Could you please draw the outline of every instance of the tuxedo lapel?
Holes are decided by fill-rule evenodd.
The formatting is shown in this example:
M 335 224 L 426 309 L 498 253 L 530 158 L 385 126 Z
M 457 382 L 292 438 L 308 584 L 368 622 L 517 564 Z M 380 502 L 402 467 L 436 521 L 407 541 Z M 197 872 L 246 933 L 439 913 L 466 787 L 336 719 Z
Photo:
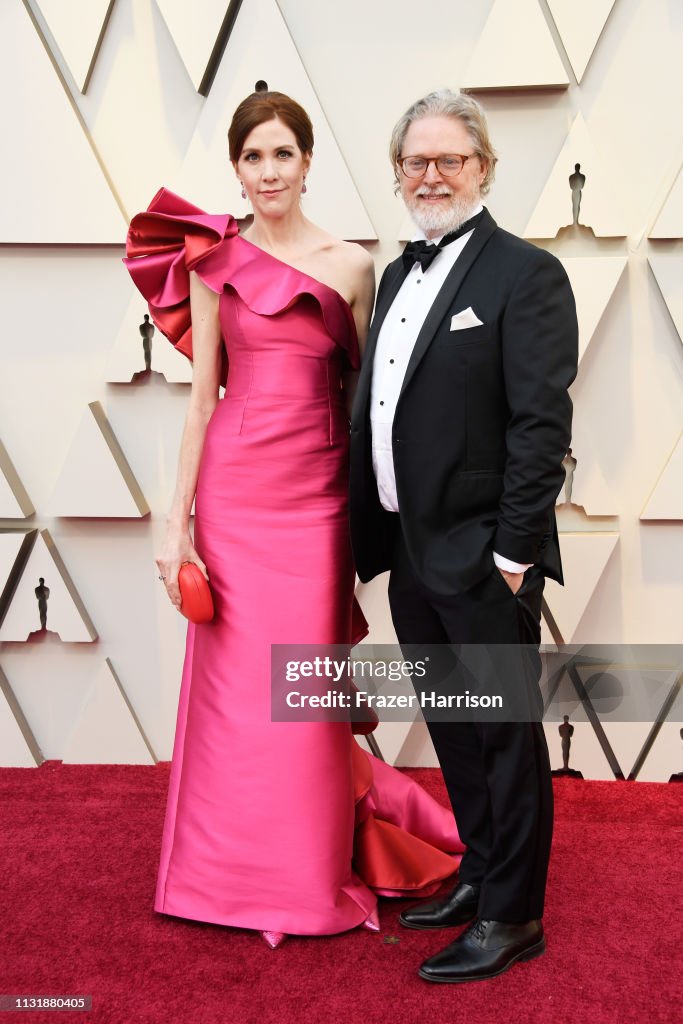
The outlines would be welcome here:
M 498 226 L 486 208 L 482 219 L 449 273 L 426 317 L 417 339 L 407 367 L 399 397 L 399 402 L 444 317 L 451 307 L 457 293 L 471 267 Z
M 380 330 L 389 309 L 406 277 L 406 270 L 400 257 L 386 268 L 386 281 L 380 291 L 370 327 L 364 352 L 354 408 L 354 422 L 354 426 L 362 424 L 365 419 L 369 397 L 375 351 Z

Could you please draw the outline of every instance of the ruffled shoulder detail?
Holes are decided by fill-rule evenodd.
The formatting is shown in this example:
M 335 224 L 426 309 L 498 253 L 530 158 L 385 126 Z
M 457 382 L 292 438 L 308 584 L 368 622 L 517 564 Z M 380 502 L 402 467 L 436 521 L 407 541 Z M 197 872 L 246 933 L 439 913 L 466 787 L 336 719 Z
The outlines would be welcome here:
M 350 306 L 334 289 L 281 261 L 239 236 L 236 219 L 229 214 L 217 215 L 208 214 L 168 189 L 161 188 L 146 210 L 132 219 L 127 236 L 125 264 L 136 286 L 147 301 L 153 322 L 178 350 L 192 360 L 189 271 L 194 270 L 207 286 L 219 294 L 226 288 L 233 290 L 252 311 L 260 315 L 278 315 L 308 294 L 318 303 L 328 333 L 344 351 L 349 368 L 358 369 L 361 363 L 354 319 Z M 225 386 L 227 374 L 227 356 L 222 351 L 221 383 Z
M 210 274 L 207 279 L 199 267 L 229 239 L 238 234 L 238 224 L 230 214 L 210 215 L 167 189 L 161 188 L 151 202 L 147 210 L 135 216 L 131 222 L 126 241 L 126 257 L 123 261 L 139 291 L 147 300 L 153 322 L 175 347 L 192 360 L 192 344 L 189 287 L 189 271 L 194 269 L 211 289 L 220 293 L 223 284 Z M 227 361 L 224 354 L 222 373 L 224 385 L 227 369 Z

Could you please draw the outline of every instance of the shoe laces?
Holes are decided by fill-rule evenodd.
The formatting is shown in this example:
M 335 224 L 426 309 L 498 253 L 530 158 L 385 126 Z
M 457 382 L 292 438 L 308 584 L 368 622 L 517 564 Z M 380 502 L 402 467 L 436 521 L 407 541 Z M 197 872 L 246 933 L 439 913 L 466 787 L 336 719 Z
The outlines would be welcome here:
M 487 930 L 485 921 L 481 919 L 477 919 L 473 925 L 471 934 L 474 939 L 478 941 L 482 941 L 485 939 Z

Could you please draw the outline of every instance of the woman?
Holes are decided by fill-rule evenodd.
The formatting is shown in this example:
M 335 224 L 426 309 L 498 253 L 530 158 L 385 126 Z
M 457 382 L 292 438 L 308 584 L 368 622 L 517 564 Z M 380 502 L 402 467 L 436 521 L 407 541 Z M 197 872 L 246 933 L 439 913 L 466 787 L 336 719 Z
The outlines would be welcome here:
M 179 609 L 178 568 L 183 561 L 195 562 L 210 580 L 216 612 L 213 622 L 189 626 L 155 907 L 167 914 L 259 930 L 273 947 L 287 934 L 334 934 L 361 924 L 376 929 L 376 893 L 419 896 L 435 889 L 457 866 L 452 854 L 462 850 L 452 816 L 403 775 L 364 753 L 354 740 L 348 723 L 283 723 L 270 721 L 270 645 L 274 643 L 351 643 L 368 630 L 353 594 L 354 579 L 347 520 L 348 414 L 341 382 L 360 366 L 358 338 L 365 336 L 374 293 L 371 260 L 362 247 L 335 239 L 305 218 L 300 203 L 312 157 L 313 135 L 309 117 L 295 101 L 277 92 L 252 93 L 237 109 L 228 133 L 231 162 L 254 211 L 253 225 L 241 236 L 233 217 L 208 215 L 162 188 L 146 212 L 134 218 L 129 231 L 127 268 L 147 300 L 155 324 L 195 365 L 165 548 L 156 561 L 170 598 Z M 189 514 L 196 493 L 194 541 L 189 533 Z M 225 398 L 218 400 L 219 383 L 226 383 Z

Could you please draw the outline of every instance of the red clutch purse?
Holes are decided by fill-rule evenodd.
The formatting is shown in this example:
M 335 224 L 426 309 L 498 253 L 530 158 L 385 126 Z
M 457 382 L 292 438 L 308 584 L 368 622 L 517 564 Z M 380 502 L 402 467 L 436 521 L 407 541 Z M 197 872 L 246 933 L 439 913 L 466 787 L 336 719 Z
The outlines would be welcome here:
M 206 579 L 196 564 L 189 562 L 183 562 L 180 568 L 178 578 L 178 583 L 181 595 L 181 613 L 190 621 L 196 624 L 212 621 L 214 614 L 214 607 L 211 591 Z

